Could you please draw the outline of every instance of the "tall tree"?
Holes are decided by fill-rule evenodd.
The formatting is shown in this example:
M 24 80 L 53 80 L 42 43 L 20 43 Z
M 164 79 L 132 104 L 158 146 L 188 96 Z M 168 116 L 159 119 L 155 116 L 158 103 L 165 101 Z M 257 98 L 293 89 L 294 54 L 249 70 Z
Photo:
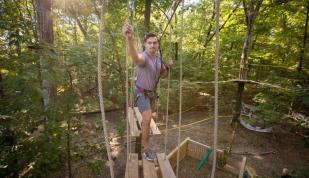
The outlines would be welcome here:
M 54 41 L 53 28 L 53 21 L 51 11 L 52 3 L 51 5 L 51 0 L 36 0 L 37 25 L 38 25 L 39 38 L 41 46 L 44 46 L 39 48 L 47 47 L 47 49 L 52 49 L 51 46 L 52 46 Z M 45 95 L 43 99 L 43 103 L 45 107 L 50 104 L 50 100 L 55 98 L 56 94 L 56 87 L 50 83 L 52 82 L 43 74 L 52 71 L 52 65 L 45 57 L 41 57 L 43 53 L 43 50 L 40 50 L 40 64 L 41 72 L 40 76 L 42 77 L 41 81 L 43 90 Z M 46 121 L 47 123 L 47 117 L 45 117 Z
M 246 23 L 246 27 L 247 26 L 245 39 L 242 51 L 240 63 L 240 68 L 238 85 L 238 89 L 236 97 L 236 102 L 235 109 L 233 117 L 233 123 L 239 118 L 241 110 L 242 100 L 243 93 L 245 84 L 244 80 L 248 79 L 247 78 L 248 68 L 248 58 L 250 53 L 250 49 L 252 41 L 253 32 L 254 22 L 257 16 L 259 10 L 263 2 L 263 0 L 258 0 L 255 5 L 254 0 L 250 0 L 250 3 L 248 8 L 247 1 L 248 0 L 243 0 L 243 4 Z
M 307 8 L 306 19 L 304 31 L 303 44 L 301 51 L 299 62 L 297 69 L 299 73 L 300 72 L 302 71 L 302 65 L 305 53 L 306 43 L 307 43 L 308 27 L 309 6 L 309 2 L 308 0 Z
M 53 30 L 53 22 L 51 14 L 51 7 L 52 5 L 50 0 L 36 0 L 37 12 L 38 29 L 40 36 L 40 40 L 41 40 L 49 44 L 53 44 L 54 39 Z
M 148 33 L 150 29 L 150 22 L 151 6 L 151 0 L 146 0 L 145 7 L 144 20 L 145 32 Z

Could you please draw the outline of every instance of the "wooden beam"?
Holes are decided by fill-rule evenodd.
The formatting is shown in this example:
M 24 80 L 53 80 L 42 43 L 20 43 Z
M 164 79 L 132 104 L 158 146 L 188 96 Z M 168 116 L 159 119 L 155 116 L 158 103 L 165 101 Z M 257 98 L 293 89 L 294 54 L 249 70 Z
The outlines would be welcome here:
M 138 159 L 138 155 L 134 153 L 130 153 L 127 158 L 126 167 L 125 178 L 138 178 L 139 176 L 139 168 L 138 170 L 139 164 Z
M 151 131 L 152 134 L 154 135 L 161 134 L 160 130 L 159 129 L 153 119 L 151 119 L 150 127 Z M 136 117 L 141 127 L 142 120 L 142 116 L 137 107 L 135 107 L 134 110 Z
M 172 167 L 175 168 L 177 163 L 177 152 L 179 149 L 179 162 L 186 157 L 187 153 L 188 141 L 190 139 L 189 137 L 187 138 L 172 151 L 168 156 L 168 158 Z
M 163 153 L 157 153 L 157 158 L 161 172 L 162 178 L 176 178 L 176 176 L 169 161 L 167 157 L 166 158 L 165 160 L 165 154 Z
M 144 178 L 158 178 L 156 168 L 155 170 L 155 166 L 154 162 L 149 161 L 144 158 L 144 155 L 143 158 L 143 172 Z
M 134 114 L 136 115 L 134 115 L 136 118 L 139 124 L 139 125 L 141 129 L 142 120 L 142 116 L 137 107 L 134 107 Z
M 245 170 L 246 162 L 246 157 L 243 157 L 243 158 L 240 169 L 239 176 L 237 177 L 242 178 L 243 178 L 243 175 Z

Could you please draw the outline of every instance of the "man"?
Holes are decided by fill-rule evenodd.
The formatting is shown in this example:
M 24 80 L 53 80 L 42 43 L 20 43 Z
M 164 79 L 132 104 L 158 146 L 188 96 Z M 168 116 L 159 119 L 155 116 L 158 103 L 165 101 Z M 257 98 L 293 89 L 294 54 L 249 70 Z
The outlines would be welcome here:
M 155 110 L 154 108 L 157 97 L 155 90 L 160 77 L 166 77 L 168 73 L 168 69 L 173 63 L 171 59 L 167 60 L 166 64 L 163 63 L 160 55 L 159 50 L 160 45 L 158 37 L 152 33 L 148 33 L 145 37 L 143 42 L 144 52 L 138 53 L 134 45 L 133 33 L 133 29 L 131 25 L 127 21 L 123 27 L 123 33 L 126 38 L 127 43 L 128 47 L 128 52 L 136 66 L 137 79 L 135 89 L 136 102 L 139 110 L 142 116 L 142 134 L 143 154 L 147 160 L 154 162 L 155 156 L 150 148 L 149 141 L 150 126 L 151 118 L 156 116 Z

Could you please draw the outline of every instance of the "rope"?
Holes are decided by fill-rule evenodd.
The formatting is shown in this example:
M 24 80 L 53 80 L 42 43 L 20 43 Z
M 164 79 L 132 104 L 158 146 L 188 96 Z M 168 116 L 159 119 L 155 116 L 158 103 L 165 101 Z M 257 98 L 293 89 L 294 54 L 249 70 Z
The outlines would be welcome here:
M 158 105 L 160 100 L 160 97 L 158 97 L 156 102 L 156 111 L 155 112 L 156 114 L 154 118 L 154 122 L 157 123 L 157 119 L 159 116 L 159 109 Z M 161 83 L 159 79 L 157 87 L 157 92 L 158 96 L 160 95 L 161 91 Z
M 130 104 L 130 105 L 133 110 L 134 106 L 134 92 L 133 94 L 134 90 L 134 80 L 130 80 L 131 84 L 130 89 L 131 87 L 130 94 L 130 101 L 131 99 Z M 131 134 L 129 137 L 130 142 L 129 140 L 129 152 L 132 153 L 131 141 L 132 139 Z M 134 64 L 132 64 L 131 73 L 130 77 L 131 75 L 131 77 L 134 76 L 135 72 L 134 68 Z M 133 118 L 133 112 L 132 111 L 131 115 L 132 113 L 131 118 Z
M 126 45 L 126 72 L 125 70 L 126 76 L 126 108 L 127 110 L 126 115 L 126 119 L 127 137 L 127 156 L 129 157 L 129 161 L 131 159 L 130 155 L 131 149 L 131 129 L 129 125 L 129 114 L 133 114 L 132 112 L 128 113 L 129 103 L 129 65 L 129 58 L 128 45 Z M 127 0 L 127 7 L 129 15 L 128 14 L 127 21 L 133 22 L 134 6 L 134 1 Z M 131 85 L 131 102 L 133 108 L 134 104 L 133 94 L 133 86 Z M 132 84 L 134 81 L 133 79 L 131 84 Z M 134 72 L 132 72 L 133 74 L 134 76 Z M 130 116 L 133 117 L 133 115 Z
M 180 82 L 179 99 L 179 121 L 178 138 L 178 145 L 180 145 L 181 134 L 180 129 L 182 117 L 181 111 L 182 113 L 182 78 L 183 76 L 182 71 L 183 53 L 183 49 L 182 51 L 183 45 L 183 40 L 184 22 L 184 0 L 180 0 L 182 1 L 181 18 L 181 28 L 180 45 Z M 179 177 L 179 155 L 180 157 L 179 148 L 177 151 L 177 161 L 176 176 Z
M 130 133 L 131 133 L 130 129 L 131 129 L 129 125 L 129 114 L 131 114 L 131 112 L 129 113 L 129 81 L 128 72 L 129 74 L 128 63 L 129 58 L 128 56 L 129 52 L 128 51 L 128 47 L 126 44 L 126 65 L 125 69 L 126 79 L 126 119 L 127 137 L 127 158 L 128 156 L 130 160 L 131 158 L 129 154 L 131 150 L 131 144 Z M 127 20 L 130 20 L 130 16 L 132 15 L 131 8 L 131 4 L 130 0 L 128 0 L 127 3 L 127 7 L 129 15 L 128 14 Z M 132 118 L 132 115 L 131 116 Z
M 163 130 L 164 133 L 167 132 L 175 130 L 181 128 L 183 128 L 196 125 L 197 124 L 199 124 L 203 122 L 209 121 L 215 117 L 206 117 L 198 121 L 192 122 L 188 124 L 182 125 L 180 127 L 176 127 L 170 128 L 166 130 Z M 112 137 L 108 137 L 109 140 L 112 140 L 122 138 L 121 136 L 116 136 Z M 223 116 L 218 116 L 218 118 L 231 118 L 234 116 L 232 115 L 227 115 Z M 183 131 L 191 130 L 191 128 L 184 130 L 180 130 Z M 114 146 L 116 145 L 112 145 L 110 146 Z M 193 126 L 192 128 L 194 128 Z M 134 142 L 133 140 L 132 142 Z
M 209 118 L 205 118 L 201 120 L 197 121 L 184 125 L 183 125 L 176 127 L 165 130 L 163 131 L 166 132 L 174 130 L 181 128 L 182 128 L 198 124 L 209 120 L 214 118 L 215 117 L 211 117 Z M 218 118 L 231 118 L 232 116 L 233 115 L 229 115 L 225 116 L 218 116 Z
M 291 91 L 295 91 L 292 89 L 282 87 L 279 85 L 263 82 L 261 82 L 253 80 L 244 80 L 234 79 L 230 79 L 232 80 L 219 81 L 216 83 L 220 84 L 224 83 L 241 82 L 255 84 L 262 86 L 270 87 L 271 88 L 275 88 L 283 90 L 285 90 L 286 92 Z M 184 84 L 214 84 L 217 82 L 215 81 L 204 82 L 198 81 L 194 82 L 188 81 L 183 81 Z M 171 80 L 171 82 L 178 82 L 178 80 Z M 186 88 L 190 88 L 189 86 L 185 86 Z M 162 79 L 162 81 L 167 81 L 164 79 Z
M 167 141 L 168 131 L 167 133 L 169 114 L 169 105 L 170 89 L 170 79 L 171 71 L 169 67 L 168 70 L 168 78 L 167 95 L 166 112 L 166 116 L 165 125 L 166 125 L 165 129 L 164 146 L 164 159 L 166 160 L 167 145 Z M 171 57 L 172 51 L 172 26 L 170 25 L 169 42 L 170 42 L 169 53 L 169 58 Z M 172 20 L 172 16 L 171 14 L 170 21 Z
M 102 86 L 101 66 L 102 50 L 103 45 L 104 47 L 103 36 L 103 32 L 105 24 L 106 3 L 106 1 L 104 0 L 102 0 L 102 7 L 101 14 L 100 29 L 99 36 L 98 57 L 97 61 L 98 63 L 97 68 L 98 74 L 97 72 L 98 78 L 99 97 L 100 103 L 101 117 L 102 119 L 103 133 L 105 140 L 105 146 L 106 146 L 109 163 L 110 173 L 112 178 L 114 178 L 113 163 L 112 159 L 111 158 L 109 140 L 108 142 L 107 129 L 105 119 L 105 113 L 103 97 Z
M 215 108 L 214 113 L 215 117 L 214 122 L 214 155 L 212 169 L 211 178 L 215 178 L 215 176 L 217 157 L 216 151 L 217 149 L 217 141 L 218 133 L 217 135 L 218 129 L 218 79 L 219 61 L 219 26 L 220 8 L 220 0 L 216 0 L 216 45 L 215 64 Z

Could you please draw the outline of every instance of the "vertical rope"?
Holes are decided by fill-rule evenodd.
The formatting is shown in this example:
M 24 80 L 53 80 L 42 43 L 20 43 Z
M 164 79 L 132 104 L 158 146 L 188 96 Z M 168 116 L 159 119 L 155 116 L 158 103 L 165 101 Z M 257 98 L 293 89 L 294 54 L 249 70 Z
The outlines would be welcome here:
M 218 79 L 219 61 L 219 30 L 220 4 L 220 0 L 216 0 L 216 45 L 215 64 L 215 105 L 214 116 L 215 114 L 214 123 L 214 155 L 212 169 L 211 178 L 215 178 L 216 165 L 217 159 L 217 139 L 218 121 Z
M 130 89 L 131 87 L 130 93 L 130 97 L 131 101 L 130 102 L 130 106 L 132 109 L 133 112 L 134 107 L 134 92 L 133 94 L 134 90 L 134 79 L 135 73 L 134 64 L 133 62 L 131 69 L 130 80 L 131 78 L 131 84 Z M 129 148 L 129 152 L 132 153 L 132 148 L 131 144 L 132 140 L 131 134 L 130 133 L 129 139 L 129 143 L 130 147 Z M 131 114 L 131 118 L 135 117 L 133 115 L 133 113 L 132 111 Z
M 159 106 L 158 106 L 160 101 L 160 97 L 157 98 L 156 105 L 156 112 L 155 110 L 156 114 L 156 115 L 154 119 L 154 122 L 157 123 L 157 120 L 159 116 Z M 159 80 L 158 83 L 157 88 L 157 92 L 158 96 L 160 96 L 159 95 L 161 91 L 161 80 Z
M 165 129 L 164 146 L 164 160 L 166 160 L 167 150 L 167 145 L 168 127 L 169 111 L 169 105 L 170 89 L 170 79 L 171 71 L 169 67 L 168 70 L 168 78 L 167 95 L 166 112 Z M 170 25 L 169 42 L 170 42 L 169 51 L 169 58 L 171 57 L 172 53 L 172 25 L 171 25 Z M 170 15 L 171 17 L 169 18 L 172 18 L 172 15 Z M 172 21 L 172 19 L 170 20 Z M 172 22 L 170 23 L 172 24 Z
M 103 37 L 103 32 L 105 24 L 106 3 L 106 0 L 102 0 L 102 4 L 101 17 L 100 26 L 98 52 L 98 57 L 97 62 L 98 60 L 97 71 L 99 93 L 100 106 L 101 114 L 103 129 L 103 133 L 105 141 L 105 146 L 106 146 L 109 163 L 110 173 L 112 178 L 114 178 L 113 163 L 112 158 L 111 160 L 110 147 L 107 133 L 107 129 L 105 119 L 105 111 L 103 101 L 102 85 L 101 72 L 101 60 L 103 55 L 101 54 L 103 53 L 102 50 L 104 46 Z
M 126 120 L 127 136 L 127 156 L 129 156 L 130 146 L 130 139 L 129 141 L 130 134 L 129 119 L 129 115 L 130 113 L 131 115 L 131 111 L 129 114 L 129 101 L 128 91 L 129 93 L 128 88 L 129 88 L 128 83 L 129 82 L 128 79 L 128 48 L 126 45 L 126 65 L 125 70 L 126 68 L 125 72 L 126 78 L 125 82 L 126 84 L 125 88 L 126 88 L 125 94 L 126 92 Z
M 126 79 L 126 119 L 127 137 L 127 158 L 128 156 L 130 160 L 132 158 L 129 155 L 129 154 L 131 150 L 131 145 L 130 140 L 131 142 L 130 133 L 130 129 L 131 129 L 129 125 L 129 114 L 133 113 L 131 112 L 129 113 L 129 80 L 128 75 L 129 71 L 128 66 L 129 55 L 128 51 L 128 47 L 126 44 L 126 65 L 125 69 Z M 131 4 L 130 0 L 127 1 L 127 6 L 129 14 L 128 18 L 126 19 L 128 20 L 130 19 L 131 11 Z M 131 117 L 133 117 L 132 114 Z
M 178 145 L 180 145 L 181 133 L 180 134 L 181 128 L 180 130 L 181 125 L 182 115 L 182 76 L 183 78 L 182 70 L 183 52 L 182 47 L 183 49 L 183 34 L 184 24 L 183 20 L 184 12 L 184 0 L 182 0 L 181 17 L 181 29 L 180 46 L 180 83 L 179 100 L 179 115 L 178 138 Z M 176 176 L 179 177 L 178 175 L 179 171 L 179 148 L 177 151 L 177 161 Z

